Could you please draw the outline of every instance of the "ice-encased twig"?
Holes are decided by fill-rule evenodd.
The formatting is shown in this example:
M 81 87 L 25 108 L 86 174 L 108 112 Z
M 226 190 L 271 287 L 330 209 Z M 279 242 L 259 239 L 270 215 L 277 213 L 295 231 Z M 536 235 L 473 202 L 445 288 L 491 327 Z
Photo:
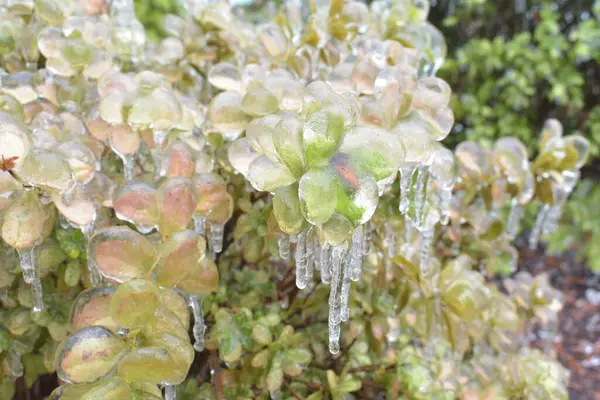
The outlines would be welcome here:
M 195 233 L 199 235 L 204 236 L 206 232 L 206 226 L 205 228 L 206 222 L 206 217 L 202 215 L 198 214 L 194 214 L 193 216 L 194 228 Z
M 194 342 L 193 346 L 196 351 L 200 352 L 204 350 L 204 336 L 206 327 L 204 323 L 202 308 L 202 298 L 198 295 L 191 295 L 189 298 L 189 305 L 192 311 L 194 322 L 192 330 Z
M 449 221 L 450 217 L 450 206 L 452 194 L 452 190 L 445 188 L 440 188 L 439 191 L 440 223 L 443 225 L 447 225 Z
M 429 267 L 429 261 L 431 252 L 433 245 L 434 230 L 425 230 L 422 234 L 421 240 L 420 255 L 420 270 L 422 274 L 427 274 Z
M 334 354 L 338 353 L 340 349 L 339 345 L 341 313 L 341 300 L 339 295 L 341 280 L 341 267 L 344 251 L 343 247 L 337 246 L 332 248 L 330 257 L 331 279 L 329 302 L 328 333 L 329 339 L 329 349 L 330 353 Z

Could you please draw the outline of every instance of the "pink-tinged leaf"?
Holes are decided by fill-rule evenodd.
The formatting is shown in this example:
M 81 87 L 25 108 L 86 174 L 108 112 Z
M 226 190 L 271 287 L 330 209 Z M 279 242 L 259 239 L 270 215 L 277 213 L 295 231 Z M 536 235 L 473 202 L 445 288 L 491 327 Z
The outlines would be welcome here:
M 59 377 L 63 380 L 70 383 L 80 383 L 93 382 L 105 376 L 112 371 L 119 359 L 127 352 L 128 348 L 127 344 L 107 329 L 102 327 L 97 326 L 95 327 L 90 327 L 79 330 L 62 342 L 57 352 L 57 372 Z
M 171 313 L 177 316 L 185 331 L 189 329 L 190 316 L 190 312 L 187 301 L 183 297 L 180 293 L 170 289 L 161 289 L 161 307 L 167 310 Z
M 103 287 L 83 291 L 76 299 L 73 304 L 70 317 L 71 326 L 73 330 L 77 330 L 92 326 L 101 326 L 106 328 L 113 332 L 117 331 L 119 327 L 110 315 L 110 303 L 112 296 L 115 291 L 115 287 Z
M 128 181 L 120 187 L 116 192 L 113 199 L 113 207 L 118 217 L 123 220 L 133 223 L 142 231 L 149 231 L 158 224 L 159 214 L 156 199 L 156 190 L 151 186 L 143 182 L 133 181 Z
M 190 222 L 197 205 L 197 195 L 191 180 L 184 178 L 171 178 L 162 183 L 157 192 L 157 197 L 160 210 L 160 217 L 159 230 L 165 236 L 170 236 L 176 232 L 186 229 Z
M 191 148 L 185 142 L 176 142 L 168 149 L 167 162 L 167 177 L 179 177 L 192 178 L 195 172 L 195 162 Z
M 19 249 L 27 248 L 39 243 L 43 239 L 45 231 L 45 225 L 47 218 L 47 214 L 46 209 L 41 202 L 36 191 L 22 192 L 20 196 L 16 198 L 4 213 L 1 227 L 2 237 L 11 247 Z
M 131 279 L 147 277 L 155 262 L 156 256 L 154 245 L 148 241 L 145 237 L 138 233 L 127 227 L 122 226 L 120 227 L 111 227 L 100 230 L 93 236 L 88 245 L 88 252 L 89 262 L 94 262 L 102 275 L 118 282 L 123 282 Z
M 110 133 L 110 142 L 111 146 L 118 154 L 125 155 L 130 155 L 136 152 L 141 144 L 141 138 L 138 132 L 133 130 L 129 125 L 120 125 L 113 127 Z
M 232 196 L 227 192 L 225 182 L 218 175 L 211 173 L 207 173 L 201 175 L 194 181 L 198 195 L 198 202 L 196 210 L 199 214 L 205 216 L 207 220 L 223 225 L 232 216 L 234 203 Z
M 214 262 L 205 256 L 206 240 L 192 231 L 188 230 L 176 234 L 163 244 L 159 260 L 153 272 L 153 277 L 158 284 L 164 287 L 176 287 L 190 294 L 207 294 L 217 289 L 219 276 L 217 267 Z
M 95 220 L 96 212 L 96 208 L 94 202 L 88 198 L 84 187 L 80 186 L 76 186 L 69 195 L 70 198 L 67 204 L 59 193 L 53 192 L 52 199 L 59 212 L 68 220 L 73 224 L 82 227 L 87 226 Z

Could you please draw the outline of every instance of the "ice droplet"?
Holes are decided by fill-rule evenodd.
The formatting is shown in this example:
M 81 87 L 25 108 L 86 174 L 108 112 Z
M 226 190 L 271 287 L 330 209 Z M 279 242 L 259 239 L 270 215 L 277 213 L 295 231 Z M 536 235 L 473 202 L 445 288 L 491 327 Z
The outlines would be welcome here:
M 507 234 L 510 239 L 514 239 L 519 231 L 521 219 L 523 214 L 523 207 L 515 197 L 511 201 L 510 209 L 507 222 Z
M 410 167 L 404 167 L 400 169 L 400 197 L 399 209 L 400 213 L 405 214 L 408 210 L 410 202 L 410 192 L 412 184 L 413 175 L 417 167 L 412 166 Z
M 24 281 L 32 286 L 31 287 L 33 298 L 33 312 L 36 313 L 41 311 L 45 308 L 43 298 L 42 286 L 39 273 L 39 266 L 37 262 L 37 246 L 32 246 L 32 247 L 19 250 L 20 262 Z
M 216 254 L 221 252 L 223 248 L 224 224 L 220 224 L 211 222 L 209 222 L 209 228 L 208 239 L 211 250 L 212 253 Z
M 194 342 L 193 346 L 196 351 L 200 352 L 204 350 L 204 336 L 206 325 L 205 327 L 202 309 L 202 298 L 198 295 L 191 295 L 189 298 L 189 305 L 192 310 L 194 321 L 192 332 L 193 332 Z
M 322 247 L 320 251 L 320 263 L 319 261 L 320 267 L 321 279 L 322 283 L 329 284 L 331 281 L 331 272 L 329 260 L 330 252 L 330 245 L 326 242 Z
M 298 235 L 297 240 L 295 256 L 296 268 L 296 286 L 300 289 L 304 289 L 307 284 L 307 253 L 306 249 L 307 241 L 307 231 L 303 231 Z
M 533 250 L 537 249 L 538 245 L 539 237 L 544 228 L 545 223 L 549 212 L 551 208 L 551 206 L 547 204 L 544 204 L 541 210 L 537 214 L 535 223 L 530 235 L 529 240 L 529 249 Z
M 282 234 L 278 239 L 279 257 L 284 260 L 288 259 L 290 255 L 290 239 L 289 235 L 285 234 Z
M 363 253 L 364 241 L 363 226 L 359 225 L 355 230 L 352 236 L 352 242 L 350 250 L 349 262 L 350 268 L 350 272 L 349 276 L 352 281 L 358 281 L 360 278 L 362 270 L 362 257 Z
M 176 386 L 174 385 L 166 385 L 164 390 L 165 400 L 175 400 L 177 399 L 177 395 Z
M 335 354 L 339 352 L 340 348 L 339 344 L 340 332 L 341 310 L 341 300 L 339 295 L 341 279 L 341 266 L 344 253 L 344 248 L 340 246 L 332 247 L 330 259 L 331 279 L 329 302 L 328 334 L 329 338 L 329 349 L 330 353 Z

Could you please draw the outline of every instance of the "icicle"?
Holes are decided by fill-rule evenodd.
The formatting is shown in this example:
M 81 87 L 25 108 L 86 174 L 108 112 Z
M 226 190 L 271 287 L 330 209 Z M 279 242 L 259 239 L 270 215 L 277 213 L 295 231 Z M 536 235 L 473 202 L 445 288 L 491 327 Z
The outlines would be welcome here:
M 429 268 L 429 261 L 431 250 L 433 245 L 433 241 L 434 231 L 432 230 L 426 230 L 422 232 L 420 252 L 420 269 L 421 273 L 426 274 L 426 272 Z
M 177 396 L 176 385 L 166 385 L 164 390 L 165 400 L 176 400 L 177 398 Z
M 135 173 L 134 174 L 135 168 L 135 161 L 133 155 L 122 155 L 121 158 L 123 162 L 124 171 L 124 175 L 125 181 L 129 181 L 134 179 Z
M 36 313 L 42 311 L 45 307 L 43 300 L 42 286 L 39 274 L 39 266 L 37 262 L 37 247 L 34 246 L 29 248 L 19 250 L 20 262 L 24 281 L 32 286 L 31 287 L 33 298 L 33 312 Z
M 205 216 L 198 214 L 194 214 L 193 216 L 194 228 L 195 233 L 199 235 L 204 236 L 206 232 L 205 231 L 205 225 L 206 223 Z
M 202 298 L 198 295 L 191 295 L 189 298 L 189 304 L 192 310 L 194 321 L 192 332 L 193 332 L 194 342 L 193 346 L 196 351 L 200 352 L 204 350 L 204 339 L 205 327 L 202 309 Z
M 6 353 L 8 372 L 12 377 L 17 378 L 21 377 L 23 375 L 24 369 L 23 365 L 21 361 L 21 355 L 16 351 L 12 348 L 10 348 Z
M 360 278 L 362 270 L 362 259 L 364 238 L 363 231 L 363 226 L 359 225 L 355 230 L 352 237 L 352 243 L 350 249 L 349 261 L 350 267 L 350 272 L 349 276 L 352 281 L 358 281 Z
M 224 225 L 215 223 L 209 222 L 209 228 L 208 239 L 211 250 L 215 255 L 221 252 L 223 247 Z
M 296 269 L 296 286 L 300 289 L 304 289 L 307 284 L 307 246 L 307 231 L 303 231 L 298 235 L 295 255 Z
M 340 317 L 341 321 L 347 321 L 349 318 L 349 303 L 351 284 L 351 259 L 352 255 L 350 252 L 348 256 L 343 264 L 343 275 L 340 296 L 341 309 L 340 310 Z
M 427 166 L 422 165 L 417 168 L 417 180 L 415 192 L 415 223 L 417 227 L 421 227 L 423 223 L 423 219 L 425 207 L 426 196 L 428 176 Z
M 319 247 L 318 246 L 318 240 L 316 236 L 307 239 L 307 250 L 308 256 L 307 254 L 308 259 L 307 264 L 307 280 L 308 284 L 312 287 L 313 283 L 314 271 L 317 258 L 320 257 L 320 251 L 318 252 Z
M 514 239 L 518 232 L 523 212 L 523 208 L 516 198 L 511 198 L 511 204 L 507 222 L 507 234 L 510 239 Z
M 449 221 L 450 217 L 450 206 L 452 194 L 452 189 L 440 188 L 439 190 L 440 204 L 439 202 L 440 212 L 440 221 L 442 225 L 447 225 Z
M 372 223 L 368 223 L 364 225 L 362 248 L 362 253 L 363 255 L 367 255 L 369 254 L 371 250 L 372 230 Z
M 322 247 L 320 253 L 320 263 L 319 261 L 320 266 L 321 278 L 322 283 L 329 284 L 331 281 L 331 272 L 329 260 L 330 250 L 330 245 L 326 242 Z
M 289 235 L 285 234 L 281 234 L 283 235 L 278 238 L 279 256 L 280 258 L 284 260 L 288 260 L 290 256 L 290 239 Z
M 384 222 L 384 245 L 387 251 L 387 255 L 390 259 L 396 255 L 396 239 L 395 232 L 392 226 L 388 222 Z
M 544 228 L 545 223 L 547 218 L 547 215 L 551 208 L 549 204 L 544 204 L 541 210 L 537 213 L 535 224 L 531 232 L 529 239 L 529 249 L 533 250 L 537 249 L 539 237 Z
M 408 210 L 410 202 L 410 192 L 412 184 L 413 175 L 415 171 L 416 167 L 410 166 L 412 167 L 404 167 L 400 169 L 400 197 L 399 209 L 400 213 L 405 214 Z
M 406 216 L 405 215 L 404 222 L 404 236 L 403 255 L 406 259 L 407 258 L 411 255 L 410 254 L 412 239 L 414 231 L 414 226 L 411 220 Z
M 338 353 L 340 349 L 339 345 L 341 313 L 341 303 L 339 293 L 339 289 L 341 278 L 341 266 L 344 250 L 341 246 L 332 247 L 330 260 L 331 276 L 331 280 L 329 302 L 329 316 L 328 320 L 329 330 L 328 334 L 329 338 L 329 349 L 330 353 L 334 354 Z

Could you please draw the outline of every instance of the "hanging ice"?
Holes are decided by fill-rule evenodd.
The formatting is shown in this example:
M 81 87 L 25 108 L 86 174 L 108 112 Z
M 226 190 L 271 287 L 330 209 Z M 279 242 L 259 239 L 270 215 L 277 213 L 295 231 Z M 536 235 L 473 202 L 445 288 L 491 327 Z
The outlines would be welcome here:
M 538 212 L 534 226 L 530 234 L 529 241 L 529 249 L 533 250 L 537 249 L 538 245 L 539 237 L 541 233 L 544 229 L 544 226 L 546 222 L 547 216 L 551 208 L 549 204 L 544 204 L 540 211 Z
M 517 198 L 512 198 L 511 201 L 510 209 L 507 222 L 507 234 L 510 239 L 514 239 L 519 231 L 521 221 L 523 213 L 523 206 L 519 202 Z
M 216 223 L 209 222 L 209 228 L 208 239 L 210 248 L 212 253 L 216 254 L 221 252 L 223 247 L 224 225 Z
M 319 254 L 320 259 L 319 266 L 320 264 L 321 281 L 326 284 L 330 284 L 331 280 L 330 252 L 331 252 L 329 243 L 325 243 L 322 247 L 320 251 L 320 256 Z
M 177 399 L 177 395 L 176 386 L 174 385 L 167 385 L 164 390 L 165 400 L 175 400 Z
M 307 231 L 303 231 L 298 235 L 295 255 L 296 269 L 296 284 L 299 289 L 304 289 L 307 284 L 307 255 Z
M 330 257 L 331 279 L 329 302 L 328 333 L 329 339 L 329 349 L 332 354 L 338 353 L 340 349 L 339 344 L 340 333 L 341 311 L 340 285 L 341 283 L 341 269 L 344 252 L 344 247 L 337 246 L 332 248 Z
M 42 284 L 41 284 L 39 267 L 37 257 L 37 246 L 32 247 L 19 250 L 20 262 L 24 281 L 32 286 L 31 287 L 33 298 L 33 312 L 36 313 L 41 311 L 45 308 L 43 300 Z
M 426 275 L 429 267 L 429 260 L 433 243 L 434 231 L 426 230 L 422 232 L 421 238 L 420 257 L 420 269 L 421 273 Z
M 282 234 L 278 239 L 279 257 L 284 260 L 288 259 L 290 255 L 290 239 L 289 235 L 285 234 Z
M 415 223 L 418 227 L 422 226 L 425 207 L 428 179 L 428 170 L 427 166 L 421 165 L 417 169 L 417 180 L 415 192 L 415 201 L 414 205 L 415 211 Z
M 193 218 L 194 224 L 194 230 L 196 234 L 203 236 L 205 235 L 205 225 L 206 223 L 205 216 L 198 214 L 194 214 Z
M 440 213 L 440 223 L 443 225 L 447 225 L 449 221 L 450 217 L 450 206 L 452 194 L 452 189 L 442 188 L 439 189 Z
M 347 321 L 349 318 L 349 302 L 351 283 L 350 275 L 351 273 L 351 254 L 349 254 L 347 258 L 343 264 L 343 274 L 341 287 L 340 298 L 341 307 L 340 310 L 340 321 Z
M 193 346 L 196 351 L 200 352 L 204 350 L 204 336 L 206 325 L 205 327 L 202 309 L 202 301 L 200 295 L 193 295 L 189 297 L 189 304 L 192 310 L 194 321 L 192 332 L 194 338 L 194 342 Z
M 362 224 L 355 229 L 355 230 L 352 236 L 352 241 L 350 249 L 349 258 L 349 263 L 348 261 L 350 271 L 349 278 L 353 281 L 358 281 L 360 278 L 362 270 L 362 260 L 364 241 L 363 228 Z
M 416 169 L 415 165 L 408 167 L 404 167 L 400 169 L 400 188 L 401 196 L 399 206 L 399 211 L 403 214 L 407 213 L 410 203 L 410 195 L 412 183 L 413 175 Z

